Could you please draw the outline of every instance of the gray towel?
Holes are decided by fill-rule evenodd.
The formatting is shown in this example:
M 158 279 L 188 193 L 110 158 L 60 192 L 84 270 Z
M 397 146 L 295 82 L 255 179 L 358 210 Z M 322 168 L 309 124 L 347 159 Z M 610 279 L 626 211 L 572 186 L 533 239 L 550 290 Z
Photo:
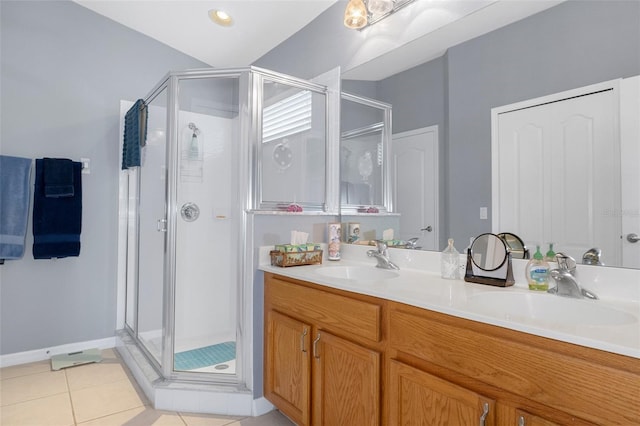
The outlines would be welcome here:
M 30 196 L 30 189 L 29 185 L 32 160 L 27 158 L 15 157 L 0 155 L 0 259 L 20 259 L 24 255 Z

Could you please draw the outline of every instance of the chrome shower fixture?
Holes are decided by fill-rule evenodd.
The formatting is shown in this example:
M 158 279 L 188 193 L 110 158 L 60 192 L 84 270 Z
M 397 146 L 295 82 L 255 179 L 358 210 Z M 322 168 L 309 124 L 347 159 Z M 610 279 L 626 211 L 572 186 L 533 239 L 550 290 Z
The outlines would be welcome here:
M 188 128 L 192 131 L 195 136 L 196 134 L 196 136 L 200 134 L 200 131 L 198 127 L 192 122 L 191 122 L 189 123 L 188 124 Z

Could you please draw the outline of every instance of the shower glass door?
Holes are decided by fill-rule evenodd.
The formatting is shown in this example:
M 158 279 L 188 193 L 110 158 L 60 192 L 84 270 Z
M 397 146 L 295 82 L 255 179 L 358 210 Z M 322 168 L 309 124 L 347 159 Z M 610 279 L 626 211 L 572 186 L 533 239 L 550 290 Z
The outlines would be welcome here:
M 242 216 L 239 157 L 239 77 L 230 75 L 200 77 L 186 76 L 178 78 L 177 103 L 177 127 L 175 132 L 177 139 L 176 183 L 175 276 L 174 304 L 173 371 L 182 373 L 217 373 L 227 378 L 236 374 L 236 350 L 238 317 L 238 297 L 241 284 L 240 273 L 240 262 L 242 250 Z
M 167 127 L 167 90 L 163 89 L 148 104 L 146 145 L 142 148 L 141 166 L 134 174 L 137 178 L 137 188 L 133 195 L 137 198 L 137 221 L 131 220 L 138 229 L 136 257 L 137 293 L 134 301 L 128 301 L 128 305 L 135 303 L 137 307 L 137 323 L 135 329 L 137 337 L 143 346 L 158 364 L 162 365 L 163 345 L 164 267 L 164 259 L 166 247 L 166 189 L 167 167 L 166 159 L 167 147 L 166 131 Z

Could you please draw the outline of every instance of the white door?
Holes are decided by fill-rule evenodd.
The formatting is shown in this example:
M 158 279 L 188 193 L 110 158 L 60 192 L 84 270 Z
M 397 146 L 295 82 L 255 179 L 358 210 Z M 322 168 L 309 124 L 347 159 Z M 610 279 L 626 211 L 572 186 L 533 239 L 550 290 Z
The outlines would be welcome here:
M 555 251 L 561 251 L 581 260 L 583 253 L 594 247 L 601 248 L 605 264 L 621 265 L 621 220 L 615 212 L 620 207 L 620 152 L 618 126 L 618 97 L 613 88 L 584 95 L 549 101 L 536 105 L 502 112 L 497 115 L 497 130 L 498 144 L 494 146 L 494 195 L 494 232 L 516 232 L 532 250 L 537 243 L 546 251 L 548 243 L 553 242 Z
M 401 214 L 399 222 L 399 239 L 406 240 L 415 237 L 419 238 L 417 245 L 426 250 L 439 250 L 438 244 L 438 126 L 432 126 L 425 128 L 394 134 L 392 138 L 392 173 L 393 205 L 394 211 Z
M 622 247 L 623 267 L 640 268 L 640 241 L 634 242 L 633 235 L 640 236 L 640 76 L 636 76 L 621 81 L 621 157 L 622 191 L 623 195 L 621 209 L 619 213 L 622 219 Z

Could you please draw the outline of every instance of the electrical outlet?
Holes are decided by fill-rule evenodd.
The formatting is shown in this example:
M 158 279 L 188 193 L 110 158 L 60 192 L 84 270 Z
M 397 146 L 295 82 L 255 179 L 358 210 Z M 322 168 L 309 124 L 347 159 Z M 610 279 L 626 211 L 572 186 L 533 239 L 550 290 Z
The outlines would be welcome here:
M 487 207 L 480 207 L 480 219 L 484 219 L 485 221 L 488 217 L 488 214 Z

